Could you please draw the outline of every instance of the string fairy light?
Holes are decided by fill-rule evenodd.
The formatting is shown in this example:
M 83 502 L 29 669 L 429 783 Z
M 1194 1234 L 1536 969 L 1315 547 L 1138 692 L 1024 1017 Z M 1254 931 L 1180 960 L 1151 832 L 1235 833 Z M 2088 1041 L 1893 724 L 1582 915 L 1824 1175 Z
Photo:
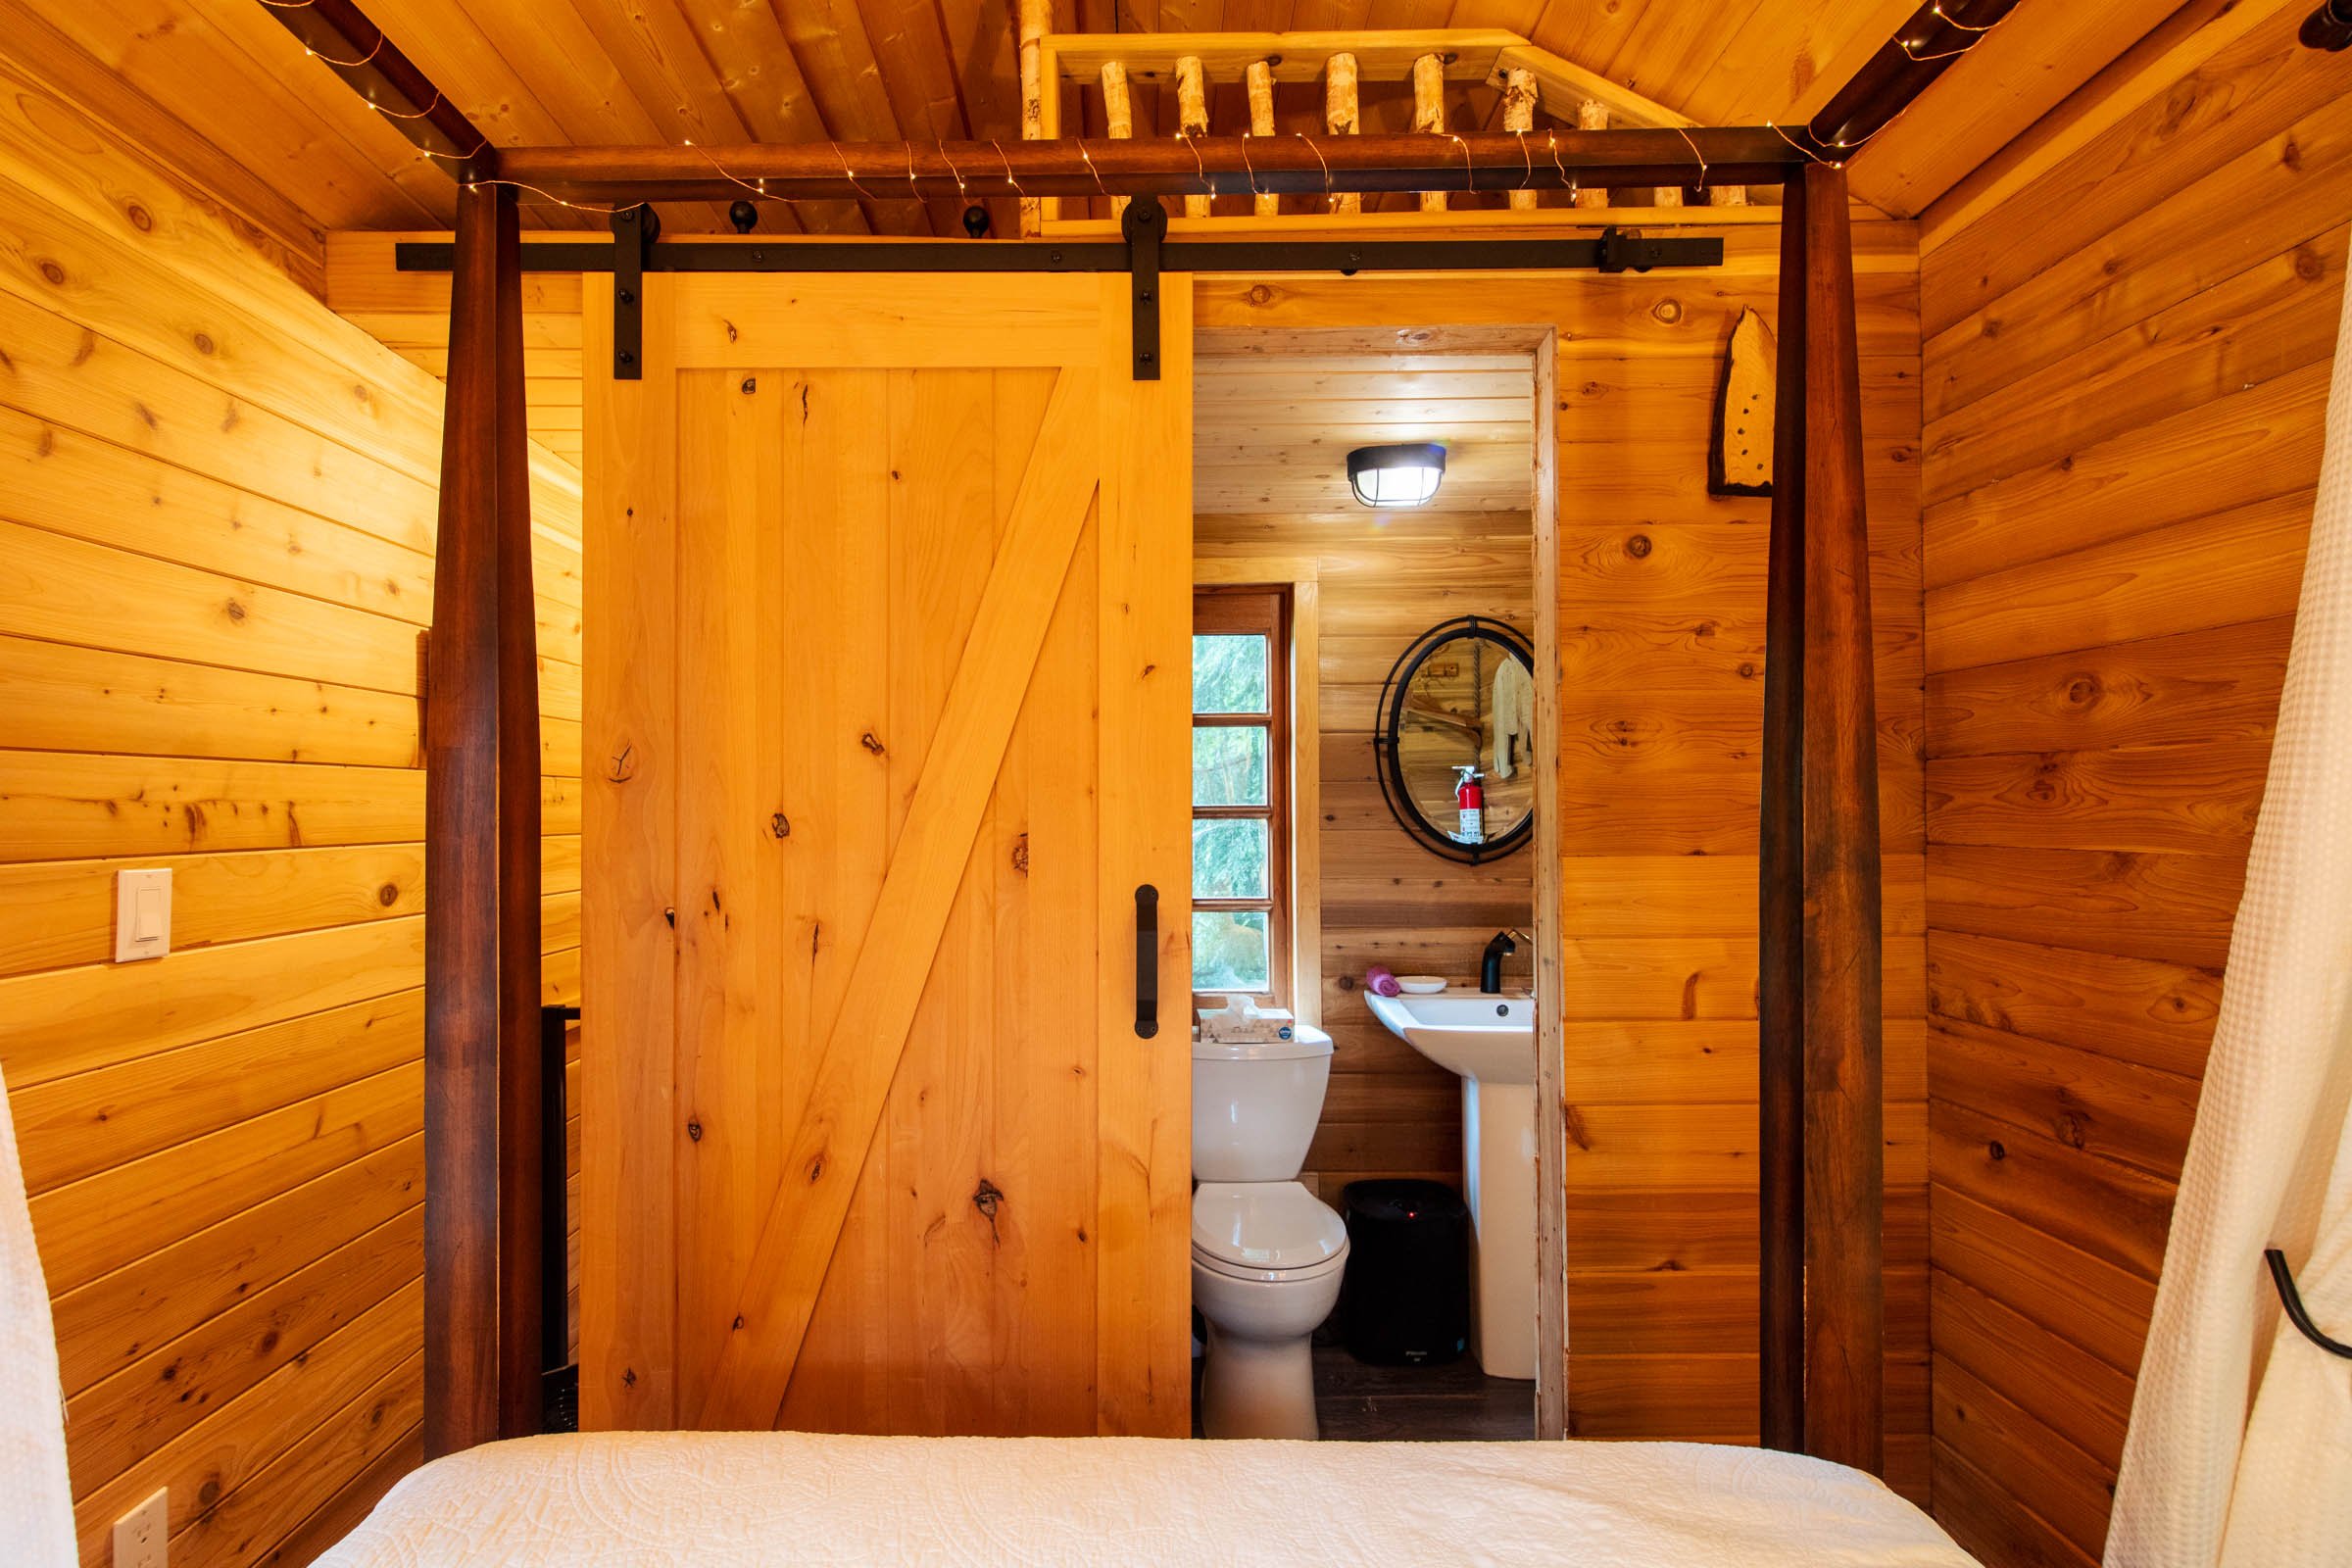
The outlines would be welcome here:
M 1082 161 L 1095 179 L 1100 193 L 1107 202 L 1111 196 L 1098 168 L 1095 164 L 1083 138 L 1076 138 L 1076 142 Z
M 1473 165 L 1471 150 L 1465 139 L 1457 133 L 1446 131 L 1446 135 L 1463 155 L 1465 171 L 1465 191 L 1476 192 L 1475 169 Z
M 1334 186 L 1333 174 L 1328 162 L 1313 139 L 1300 132 L 1293 132 L 1292 135 L 1304 142 L 1315 156 L 1321 168 L 1324 180 L 1327 203 L 1336 208 L 1338 199 Z
M 1558 152 L 1556 127 L 1547 128 L 1547 148 L 1568 193 L 1570 204 L 1574 205 L 1580 192 L 1579 178 L 1565 169 Z
M 1673 126 L 1689 146 L 1697 165 L 1698 174 L 1696 189 L 1703 195 L 1707 189 L 1708 166 L 1697 144 L 1687 127 L 1678 123 Z
M 1981 34 L 1990 30 L 2006 19 L 2006 15 L 1989 23 L 1979 24 L 1962 22 L 1951 16 L 1943 7 L 1940 0 L 1936 0 L 1930 8 L 1932 13 L 1939 22 L 1958 30 Z
M 1214 196 L 1214 189 L 1205 172 L 1204 163 L 1190 129 L 1180 129 L 1178 136 L 1195 157 L 1198 180 L 1201 187 L 1200 194 Z
M 991 138 L 991 145 L 996 148 L 1004 165 L 1006 181 L 1018 199 L 1027 200 L 1026 195 L 1014 174 L 1008 156 L 997 138 Z

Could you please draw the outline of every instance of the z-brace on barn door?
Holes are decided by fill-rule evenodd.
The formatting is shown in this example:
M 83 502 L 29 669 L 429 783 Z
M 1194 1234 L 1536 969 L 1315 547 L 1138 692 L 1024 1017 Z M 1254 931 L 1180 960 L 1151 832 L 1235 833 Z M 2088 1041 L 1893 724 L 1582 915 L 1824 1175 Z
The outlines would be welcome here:
M 1161 380 L 1132 378 L 1125 276 L 666 274 L 646 278 L 641 380 L 612 380 L 611 278 L 586 279 L 587 633 L 581 1399 L 585 1428 L 790 1428 L 905 1433 L 1182 1435 L 1189 1430 L 1188 814 L 1191 407 L 1189 288 L 1168 288 Z M 1158 890 L 1154 969 L 1164 1025 L 1146 1039 L 1139 1023 L 1139 886 Z

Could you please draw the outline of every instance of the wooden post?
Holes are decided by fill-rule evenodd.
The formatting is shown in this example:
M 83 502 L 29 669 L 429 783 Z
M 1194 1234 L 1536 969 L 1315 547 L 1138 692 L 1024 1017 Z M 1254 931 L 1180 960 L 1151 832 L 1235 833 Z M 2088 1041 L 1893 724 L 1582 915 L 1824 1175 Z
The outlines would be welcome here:
M 1427 133 L 1443 133 L 1445 129 L 1444 87 L 1444 62 L 1438 54 L 1417 57 L 1411 70 L 1415 108 L 1414 130 Z M 1419 207 L 1423 213 L 1444 213 L 1447 207 L 1446 194 L 1442 191 L 1420 192 Z
M 474 183 L 460 188 L 425 729 L 426 973 L 424 1444 L 431 1456 L 540 1427 L 539 946 L 539 773 L 535 638 L 521 335 L 519 226 L 514 186 Z
M 544 1062 L 539 1039 L 542 997 L 542 774 L 518 205 L 514 187 L 500 187 L 497 233 L 496 506 L 499 925 L 499 1004 L 500 1330 L 502 1437 L 528 1436 L 542 1431 L 545 1403 L 542 1352 L 545 1257 L 544 1190 Z
M 1804 794 L 1806 915 L 1805 975 L 1806 1435 L 1809 1453 L 1876 1473 L 1883 1470 L 1883 1134 L 1881 874 L 1870 581 L 1854 289 L 1846 177 L 1841 168 L 1808 164 L 1801 176 L 1805 256 L 1805 492 Z
M 1179 57 L 1176 72 L 1180 133 L 1189 136 L 1204 136 L 1209 128 L 1202 63 L 1198 56 Z M 1185 216 L 1189 218 L 1206 218 L 1211 214 L 1211 197 L 1203 194 L 1185 196 Z
M 1325 66 L 1326 85 L 1325 121 L 1327 132 L 1334 135 L 1356 135 L 1360 130 L 1357 59 L 1352 53 L 1339 52 L 1330 56 Z M 1348 215 L 1361 214 L 1362 198 L 1359 192 L 1338 193 L 1331 203 L 1332 212 Z
M 1606 130 L 1609 126 L 1609 112 L 1605 104 L 1593 100 L 1586 100 L 1579 104 L 1579 128 L 1585 130 Z M 1579 208 L 1592 209 L 1606 207 L 1609 203 L 1608 191 L 1598 188 L 1580 188 L 1576 194 L 1576 204 Z
M 1253 136 L 1271 136 L 1275 129 L 1272 67 L 1269 62 L 1261 60 L 1250 64 L 1246 69 L 1246 83 L 1250 119 L 1250 131 Z M 1280 197 L 1273 194 L 1258 194 L 1253 197 L 1253 215 L 1259 218 L 1269 218 L 1279 215 Z
M 1532 131 L 1538 97 L 1538 86 L 1533 71 L 1514 66 L 1505 72 L 1502 108 L 1504 130 L 1515 133 Z M 1523 211 L 1536 209 L 1539 194 L 1532 190 L 1516 190 L 1509 193 L 1508 204 L 1512 210 Z
M 1793 179 L 1788 187 L 1780 255 L 1779 356 L 1766 610 L 1759 909 L 1759 1155 L 1760 1442 L 1767 1447 L 1803 1452 L 1804 1408 L 1803 813 L 1804 501 L 1805 242 L 1802 189 Z
M 1017 0 L 1018 63 L 1022 98 L 1021 119 L 1022 140 L 1039 140 L 1045 136 L 1045 95 L 1050 85 L 1043 80 L 1043 39 L 1052 24 L 1050 0 Z M 1039 198 L 1023 196 L 1019 202 L 1019 225 L 1022 235 L 1034 236 L 1042 230 L 1043 209 Z
M 1104 101 L 1106 129 L 1112 139 L 1130 139 L 1133 134 L 1131 97 L 1126 70 L 1120 61 L 1105 61 L 1101 68 L 1100 74 Z M 1122 217 L 1130 199 L 1122 195 L 1112 197 L 1111 214 L 1114 219 Z
M 1807 1453 L 1878 1473 L 1883 1467 L 1883 1127 L 1881 895 L 1873 663 L 1857 341 L 1846 184 L 1842 170 L 1812 164 L 1789 177 L 1783 222 L 1781 407 L 1777 410 L 1774 523 L 1768 608 L 1761 958 L 1764 1369 L 1764 1441 L 1787 1447 L 1793 1424 Z M 1790 1276 L 1801 1278 L 1802 1413 L 1789 1411 Z M 1791 1091 L 1801 1097 L 1801 1143 L 1791 1152 Z M 1800 1183 L 1801 1217 L 1791 1212 L 1790 1180 Z M 1802 921 L 1792 961 L 1790 920 Z

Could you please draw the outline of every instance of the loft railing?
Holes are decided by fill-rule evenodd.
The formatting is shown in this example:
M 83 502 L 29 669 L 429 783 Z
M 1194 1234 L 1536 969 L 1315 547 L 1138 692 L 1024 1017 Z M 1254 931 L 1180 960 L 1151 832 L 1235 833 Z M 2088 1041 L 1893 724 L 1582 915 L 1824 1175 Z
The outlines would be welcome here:
M 1488 29 L 1247 33 L 1051 33 L 1043 0 L 1023 0 L 1020 8 L 1024 140 L 1102 133 L 1117 141 L 1137 136 L 1137 96 L 1149 88 L 1159 96 L 1159 119 L 1179 137 L 1221 135 L 1279 136 L 1275 89 L 1283 84 L 1322 86 L 1322 115 L 1311 129 L 1333 135 L 1358 134 L 1368 88 L 1393 87 L 1398 100 L 1409 89 L 1414 130 L 1441 137 L 1466 129 L 1521 135 L 1532 169 L 1583 131 L 1616 128 L 1689 128 L 1694 122 L 1506 31 Z M 1726 210 L 1748 206 L 1746 186 L 1709 182 L 1694 146 L 1691 181 L 1650 190 L 1647 206 L 1625 200 L 1637 192 L 1512 190 L 1499 210 L 1443 192 L 1420 192 L 1416 210 L 1447 227 L 1525 222 L 1660 222 L 1680 220 L 1688 189 L 1702 195 L 1708 222 L 1735 220 Z M 1360 194 L 1337 191 L 1326 196 L 1253 195 L 1247 212 L 1216 212 L 1206 194 L 1184 197 L 1183 220 L 1312 228 L 1366 221 Z M 1126 199 L 1111 195 L 1107 212 L 1069 214 L 1060 198 L 1024 198 L 1021 207 L 1024 234 L 1072 233 L 1074 224 L 1117 216 Z M 1247 123 L 1213 124 L 1214 106 L 1239 86 Z M 1377 220 L 1413 221 L 1404 214 L 1379 214 Z

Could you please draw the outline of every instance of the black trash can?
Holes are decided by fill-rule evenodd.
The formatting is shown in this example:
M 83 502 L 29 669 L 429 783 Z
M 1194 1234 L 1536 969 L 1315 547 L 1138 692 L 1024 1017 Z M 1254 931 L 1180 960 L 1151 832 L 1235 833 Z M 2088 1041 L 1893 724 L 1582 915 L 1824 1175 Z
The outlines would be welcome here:
M 1344 1277 L 1339 1313 L 1344 1344 L 1358 1360 L 1377 1365 L 1435 1364 L 1453 1361 L 1465 1351 L 1469 1326 L 1470 1221 L 1466 1205 L 1454 1190 L 1443 1183 L 1406 1179 L 1379 1179 L 1348 1183 L 1343 1192 L 1343 1211 L 1351 1249 Z

